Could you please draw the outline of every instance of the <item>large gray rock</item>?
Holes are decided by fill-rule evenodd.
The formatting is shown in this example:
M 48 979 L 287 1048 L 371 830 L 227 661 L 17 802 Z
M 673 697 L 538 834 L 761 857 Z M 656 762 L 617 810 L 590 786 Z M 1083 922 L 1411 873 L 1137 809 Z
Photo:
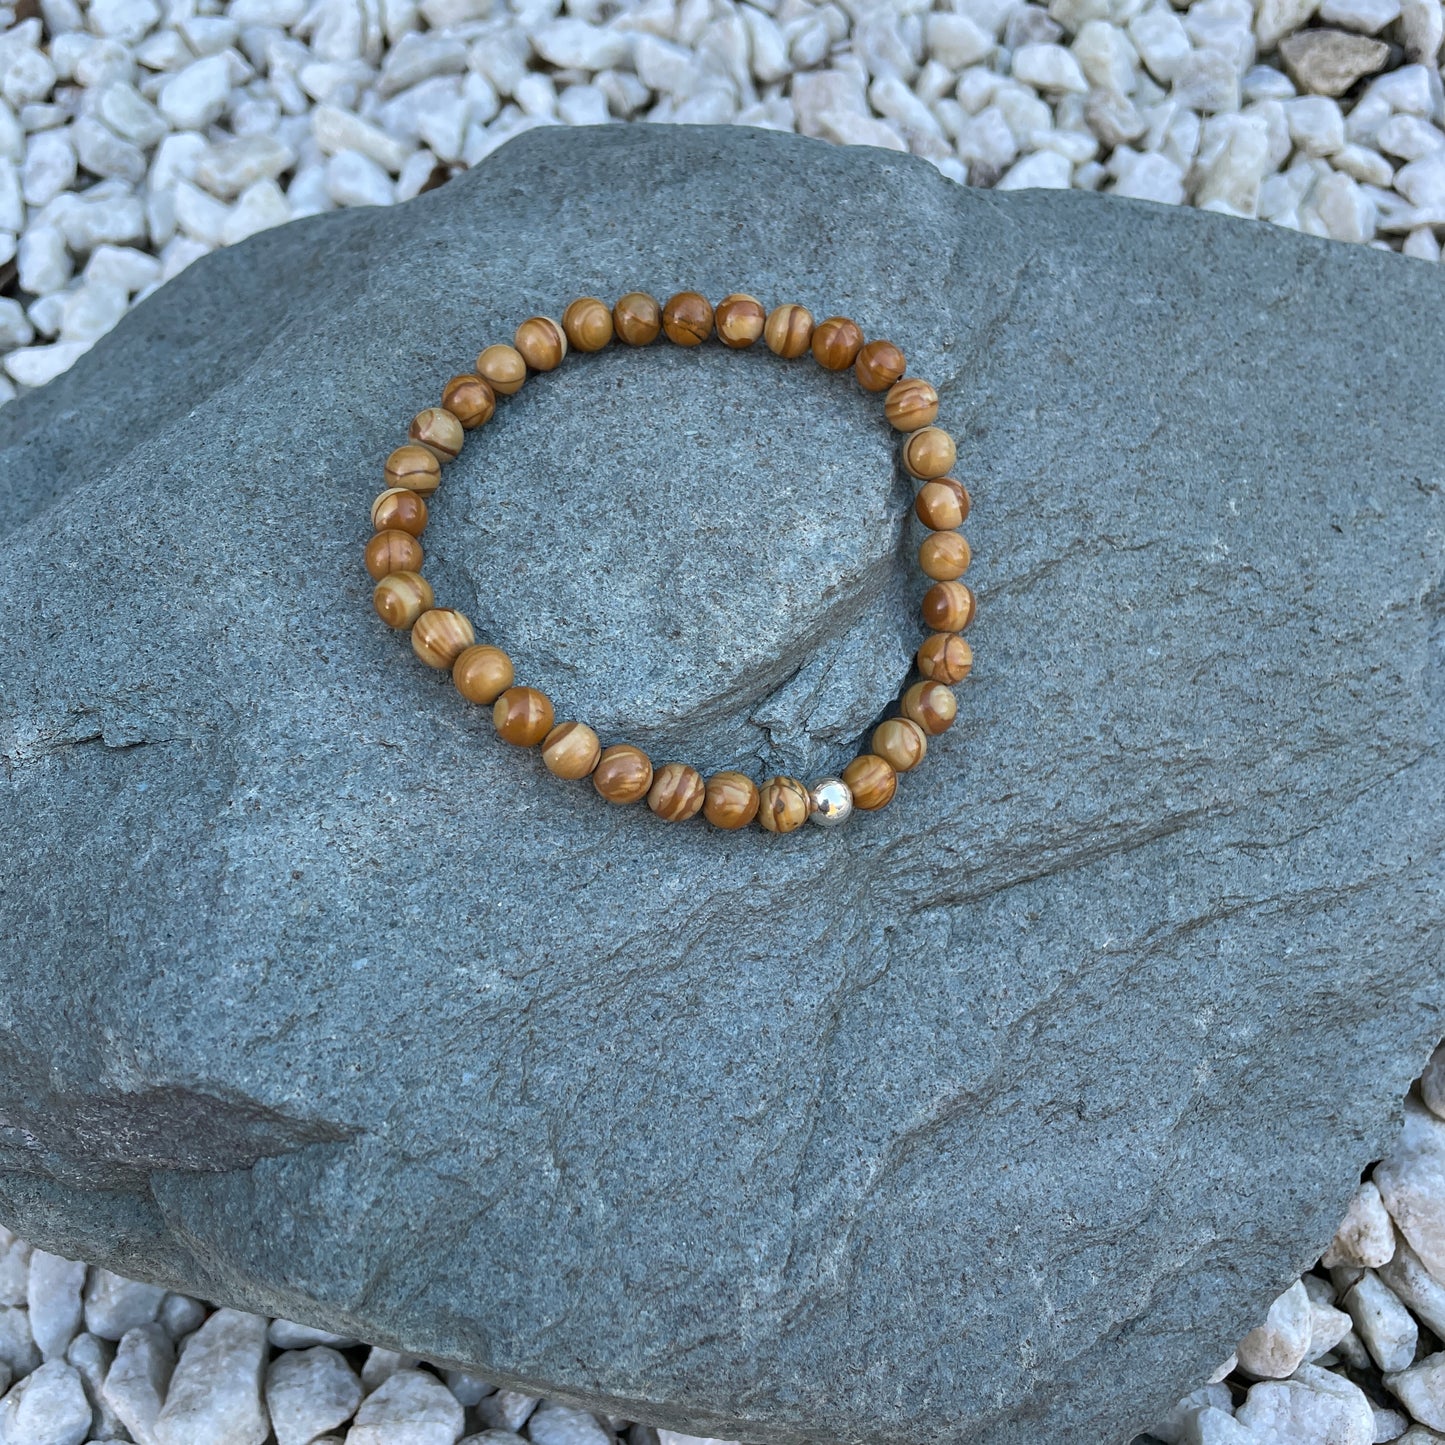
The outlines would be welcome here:
M 1442 473 L 1437 384 L 1445 369 L 1445 282 L 1437 268 L 1230 220 L 1077 194 L 976 194 L 906 157 L 749 131 L 672 127 L 530 132 L 469 176 L 400 209 L 315 218 L 207 259 L 148 301 L 57 384 L 1 413 L 0 753 L 5 761 L 0 934 L 0 1219 L 56 1252 L 463 1367 L 514 1388 L 718 1437 L 787 1442 L 1120 1440 L 1201 1380 L 1325 1244 L 1440 1030 Z M 550 778 L 373 617 L 360 556 L 382 457 L 447 376 L 530 312 L 636 287 L 795 298 L 893 337 L 941 388 L 975 500 L 978 672 L 961 690 L 961 718 L 886 813 L 781 839 L 665 824 Z M 711 346 L 581 358 L 523 388 L 448 473 L 427 539 L 429 576 L 571 714 L 669 757 L 811 773 L 840 765 L 905 677 L 919 586 L 894 438 L 849 377 Z

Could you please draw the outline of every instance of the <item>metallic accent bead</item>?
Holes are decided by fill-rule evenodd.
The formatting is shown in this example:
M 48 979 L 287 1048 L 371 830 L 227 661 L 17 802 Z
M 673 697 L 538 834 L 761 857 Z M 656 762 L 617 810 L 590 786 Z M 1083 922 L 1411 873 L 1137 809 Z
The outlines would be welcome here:
M 835 827 L 848 820 L 854 808 L 852 792 L 847 784 L 837 777 L 827 777 L 814 781 L 808 790 L 811 806 L 810 821 L 822 827 Z

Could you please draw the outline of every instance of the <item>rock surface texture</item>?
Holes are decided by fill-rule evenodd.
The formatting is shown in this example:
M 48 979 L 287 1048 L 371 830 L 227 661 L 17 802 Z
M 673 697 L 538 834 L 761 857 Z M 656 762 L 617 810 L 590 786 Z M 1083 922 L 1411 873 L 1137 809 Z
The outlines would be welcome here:
M 531 131 L 466 177 L 400 208 L 314 218 L 206 258 L 136 310 L 62 379 L 0 413 L 0 755 L 5 761 L 0 936 L 0 1218 L 47 1250 L 480 1373 L 513 1389 L 721 1438 L 776 1442 L 1125 1439 L 1210 1373 L 1326 1244 L 1440 1032 L 1442 470 L 1436 389 L 1445 361 L 1445 281 L 1430 267 L 1221 218 L 1077 194 L 968 192 L 913 158 L 731 127 Z M 549 777 L 372 616 L 361 553 L 382 459 L 450 375 L 533 311 L 559 312 L 572 295 L 692 287 L 851 314 L 938 384 L 975 504 L 976 665 L 954 726 L 884 814 L 780 839 L 662 823 Z M 839 767 L 906 675 L 919 588 L 895 438 L 849 376 L 713 346 L 578 358 L 523 388 L 448 470 L 427 535 L 428 575 L 560 708 L 663 758 L 811 774 Z

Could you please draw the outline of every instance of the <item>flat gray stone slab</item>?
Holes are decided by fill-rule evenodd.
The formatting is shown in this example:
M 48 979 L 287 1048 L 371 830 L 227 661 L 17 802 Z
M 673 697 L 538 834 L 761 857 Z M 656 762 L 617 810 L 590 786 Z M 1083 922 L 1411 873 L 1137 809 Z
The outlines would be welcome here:
M 970 192 L 908 157 L 738 129 L 644 127 L 531 131 L 468 176 L 401 208 L 317 217 L 208 257 L 143 305 L 55 385 L 0 412 L 0 758 L 0 1219 L 58 1253 L 467 1368 L 519 1388 L 713 1436 L 767 1442 L 1122 1440 L 1213 1367 L 1329 1237 L 1363 1165 L 1393 1133 L 1398 1099 L 1441 1033 L 1441 428 L 1445 285 L 1438 268 L 1218 217 L 1078 194 Z M 687 287 L 851 314 L 939 384 L 974 500 L 977 672 L 960 690 L 961 718 L 885 813 L 783 839 L 664 824 L 549 777 L 372 616 L 361 554 L 382 459 L 449 376 L 532 311 L 558 312 L 575 295 Z M 427 575 L 571 715 L 667 758 L 812 774 L 841 766 L 906 677 L 920 586 L 895 438 L 850 377 L 713 346 L 578 358 L 524 388 L 466 448 L 434 501 Z

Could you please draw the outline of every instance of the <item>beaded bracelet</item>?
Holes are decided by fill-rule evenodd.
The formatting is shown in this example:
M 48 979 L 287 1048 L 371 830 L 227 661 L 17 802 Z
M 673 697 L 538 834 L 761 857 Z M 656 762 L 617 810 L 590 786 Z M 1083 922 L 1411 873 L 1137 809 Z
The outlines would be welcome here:
M 505 742 L 524 747 L 540 745 L 545 766 L 560 779 L 591 778 L 597 793 L 615 805 L 645 800 L 655 816 L 673 823 L 701 815 L 720 829 L 738 829 L 756 820 L 771 833 L 789 833 L 808 820 L 834 827 L 858 811 L 882 809 L 894 796 L 899 776 L 923 761 L 929 740 L 953 724 L 957 703 L 951 688 L 971 672 L 973 650 L 961 634 L 975 615 L 975 595 L 960 579 L 970 565 L 970 546 L 958 529 L 970 512 L 968 489 L 947 475 L 957 458 L 953 437 L 934 425 L 940 398 L 928 381 L 905 376 L 904 354 L 889 340 L 867 341 L 855 321 L 835 316 L 819 322 L 800 304 L 784 304 L 767 313 L 755 296 L 733 293 L 713 307 L 702 294 L 689 291 L 675 295 L 663 306 L 645 292 L 625 295 L 611 309 L 594 297 L 578 298 L 567 307 L 560 322 L 538 315 L 517 327 L 512 345 L 489 345 L 477 359 L 475 371 L 450 378 L 439 405 L 422 411 L 410 422 L 409 441 L 392 452 L 384 465 L 386 488 L 371 505 L 373 534 L 364 551 L 377 614 L 392 629 L 409 628 L 415 656 L 436 669 L 450 669 L 456 688 L 470 702 L 491 706 L 495 731 Z M 501 648 L 477 641 L 470 621 L 456 609 L 437 607 L 432 589 L 420 573 L 427 501 L 441 483 L 441 464 L 458 456 L 466 433 L 492 418 L 499 398 L 517 393 L 530 371 L 551 372 L 569 352 L 598 352 L 616 339 L 633 346 L 649 345 L 661 334 L 680 346 L 695 347 L 715 333 L 727 348 L 742 349 L 762 339 L 773 353 L 788 360 L 810 353 L 829 372 L 852 369 L 863 390 L 884 393 L 884 415 L 905 436 L 900 457 L 907 472 L 921 483 L 913 510 L 928 532 L 919 549 L 919 566 L 933 583 L 922 600 L 921 615 L 930 632 L 915 654 L 920 676 L 900 696 L 900 713 L 875 727 L 870 746 L 841 773 L 806 785 L 796 777 L 772 776 L 759 785 L 740 771 L 719 771 L 706 779 L 688 764 L 669 762 L 656 769 L 644 751 L 624 742 L 603 748 L 595 731 L 582 721 L 555 722 L 551 699 L 533 687 L 515 685 L 513 662 Z

